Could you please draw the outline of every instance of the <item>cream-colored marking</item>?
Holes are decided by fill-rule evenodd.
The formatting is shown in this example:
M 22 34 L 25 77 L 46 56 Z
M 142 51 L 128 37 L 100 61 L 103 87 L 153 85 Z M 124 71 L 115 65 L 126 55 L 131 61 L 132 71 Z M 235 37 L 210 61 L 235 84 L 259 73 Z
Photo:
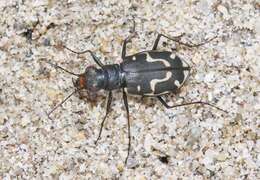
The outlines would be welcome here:
M 185 70 L 184 73 L 184 82 L 186 80 L 190 73 L 188 70 Z
M 172 91 L 167 91 L 157 94 L 151 93 L 147 93 L 143 95 L 150 96 L 158 96 L 170 93 Z
M 184 70 L 184 79 L 182 84 L 181 85 L 186 81 L 189 76 L 190 72 L 189 70 Z M 182 66 L 185 67 L 190 67 L 188 63 L 184 60 L 182 60 Z
M 176 79 L 174 83 L 178 88 L 182 86 L 183 86 L 184 82 L 185 83 L 189 76 L 190 72 L 187 70 L 182 71 L 184 72 L 184 78 L 182 82 L 181 81 L 181 85 L 179 81 L 178 80 L 179 87 L 176 83 L 177 80 Z
M 181 63 L 182 61 L 182 66 L 185 67 L 189 67 L 189 65 L 186 61 L 182 60 Z
M 169 62 L 163 59 L 154 59 L 148 54 L 150 53 L 146 53 L 147 57 L 146 55 L 146 61 L 149 62 L 162 62 L 166 67 L 170 67 L 171 65 Z
M 154 79 L 150 81 L 150 86 L 153 92 L 155 92 L 155 88 L 156 84 L 162 82 L 166 81 L 170 79 L 172 75 L 172 72 L 167 72 L 166 75 L 166 77 L 162 79 Z
M 176 55 L 177 54 L 172 53 L 170 56 L 171 59 L 175 59 Z
M 166 81 L 170 79 L 172 75 L 172 72 L 167 72 L 166 75 L 166 77 L 162 79 L 155 79 L 151 80 L 150 85 L 152 92 L 155 92 L 155 88 L 156 84 L 162 82 Z M 166 66 L 164 67 L 169 67 L 172 65 L 169 62 L 163 59 L 154 59 L 148 54 L 150 53 L 146 53 L 146 61 L 149 62 L 161 62 Z
M 124 88 L 124 90 L 128 95 L 128 89 L 126 88 Z
M 184 73 L 184 78 L 179 87 L 183 86 L 183 85 L 189 76 L 190 72 L 189 70 L 185 70 L 183 71 Z M 180 61 L 182 62 L 182 66 L 186 68 L 186 67 L 190 67 L 188 63 L 184 60 Z
M 132 60 L 136 60 L 136 57 L 134 56 L 133 55 Z
M 175 80 L 174 83 L 177 87 L 180 87 L 180 82 L 177 80 Z
M 139 84 L 137 87 L 137 91 L 140 92 L 141 88 Z
M 184 79 L 181 85 L 182 86 L 185 81 L 186 81 L 189 76 L 190 72 L 187 70 L 185 70 L 184 73 Z

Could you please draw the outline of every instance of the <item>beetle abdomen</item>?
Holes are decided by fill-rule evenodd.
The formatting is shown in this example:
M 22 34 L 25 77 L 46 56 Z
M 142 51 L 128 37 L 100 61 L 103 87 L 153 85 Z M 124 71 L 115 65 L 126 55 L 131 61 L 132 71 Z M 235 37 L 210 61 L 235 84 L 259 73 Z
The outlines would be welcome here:
M 189 75 L 190 68 L 188 64 L 177 56 L 171 52 L 165 51 L 161 52 L 157 51 L 145 51 L 131 56 L 127 56 L 125 60 L 121 65 L 121 69 L 125 75 L 125 90 L 130 94 L 146 96 L 155 96 L 169 93 L 174 92 L 181 87 L 186 80 Z

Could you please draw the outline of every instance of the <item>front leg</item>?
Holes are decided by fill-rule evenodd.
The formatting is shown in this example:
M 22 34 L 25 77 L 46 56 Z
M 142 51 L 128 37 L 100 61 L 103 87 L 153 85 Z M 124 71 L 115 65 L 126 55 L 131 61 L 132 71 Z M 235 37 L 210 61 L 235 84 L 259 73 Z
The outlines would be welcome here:
M 96 139 L 95 143 L 96 145 L 101 136 L 104 124 L 105 121 L 109 113 L 111 107 L 112 97 L 112 91 L 109 91 L 108 97 L 107 98 L 106 113 L 101 123 L 101 126 L 97 140 Z

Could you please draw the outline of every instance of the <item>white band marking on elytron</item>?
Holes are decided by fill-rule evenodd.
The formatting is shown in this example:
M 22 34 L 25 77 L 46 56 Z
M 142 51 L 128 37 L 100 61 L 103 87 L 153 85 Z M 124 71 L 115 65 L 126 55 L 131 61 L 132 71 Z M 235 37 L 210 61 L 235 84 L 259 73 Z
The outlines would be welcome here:
M 155 79 L 151 80 L 150 85 L 151 88 L 154 93 L 155 91 L 155 87 L 157 83 L 165 82 L 166 81 L 170 79 L 172 75 L 172 72 L 167 72 L 166 75 L 166 77 L 162 79 Z
M 149 62 L 162 62 L 166 67 L 170 67 L 171 65 L 169 62 L 163 59 L 155 59 L 150 56 L 149 53 L 146 53 L 146 61 Z
M 155 92 L 155 87 L 157 83 L 164 82 L 170 79 L 172 75 L 172 72 L 167 72 L 166 75 L 166 77 L 162 79 L 155 79 L 151 80 L 150 85 L 152 92 Z M 146 53 L 146 61 L 149 62 L 162 62 L 166 67 L 170 67 L 172 65 L 169 62 L 163 59 L 154 59 L 148 54 L 150 53 Z

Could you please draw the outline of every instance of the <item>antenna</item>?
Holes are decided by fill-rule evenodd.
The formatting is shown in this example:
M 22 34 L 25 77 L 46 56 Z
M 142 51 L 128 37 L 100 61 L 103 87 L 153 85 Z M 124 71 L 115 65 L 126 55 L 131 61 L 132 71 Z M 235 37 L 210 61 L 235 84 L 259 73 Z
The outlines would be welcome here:
M 57 105 L 48 113 L 47 114 L 50 119 L 51 119 L 50 117 L 50 113 L 51 114 L 59 107 L 63 105 L 61 104 L 63 104 L 74 94 L 81 89 L 77 89 L 75 90 L 63 100 Z
M 78 74 L 71 72 L 60 66 L 56 64 L 54 64 L 48 61 L 45 61 L 56 68 L 60 69 L 70 74 L 78 77 L 79 76 L 81 75 L 79 74 Z

